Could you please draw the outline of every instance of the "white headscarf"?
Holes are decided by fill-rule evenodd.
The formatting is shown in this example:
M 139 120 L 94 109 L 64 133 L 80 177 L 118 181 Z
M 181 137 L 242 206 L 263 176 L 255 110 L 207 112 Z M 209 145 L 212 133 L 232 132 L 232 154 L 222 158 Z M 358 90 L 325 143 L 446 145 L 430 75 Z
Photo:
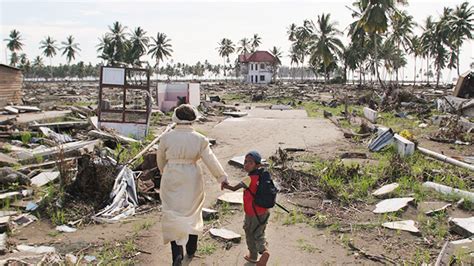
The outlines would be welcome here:
M 196 119 L 192 121 L 187 120 L 183 120 L 179 119 L 176 115 L 176 109 L 179 107 L 176 107 L 173 113 L 172 117 L 172 121 L 178 124 L 190 124 L 194 121 L 198 119 L 198 117 L 200 117 L 199 111 L 193 105 L 187 104 L 182 104 L 190 108 L 194 111 Z M 181 104 L 180 106 L 182 106 Z

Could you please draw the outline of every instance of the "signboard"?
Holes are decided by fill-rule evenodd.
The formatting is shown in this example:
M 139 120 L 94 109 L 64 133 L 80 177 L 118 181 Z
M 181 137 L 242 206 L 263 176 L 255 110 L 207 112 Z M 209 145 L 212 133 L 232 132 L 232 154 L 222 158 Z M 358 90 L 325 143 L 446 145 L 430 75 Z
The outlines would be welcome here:
M 122 68 L 103 67 L 102 78 L 102 84 L 113 85 L 124 85 L 125 77 L 125 70 L 126 69 Z

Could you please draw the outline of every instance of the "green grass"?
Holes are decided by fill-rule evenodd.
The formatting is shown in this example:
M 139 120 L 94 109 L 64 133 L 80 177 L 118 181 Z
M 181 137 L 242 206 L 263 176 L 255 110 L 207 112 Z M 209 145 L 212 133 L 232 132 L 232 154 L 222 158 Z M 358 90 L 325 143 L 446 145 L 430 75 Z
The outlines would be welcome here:
M 136 263 L 133 259 L 137 251 L 137 248 L 135 244 L 134 240 L 128 240 L 124 242 L 115 243 L 117 242 L 111 243 L 107 243 L 98 250 L 95 255 L 99 261 L 99 264 L 110 265 L 133 265 Z
M 303 251 L 309 253 L 314 253 L 319 249 L 317 248 L 303 239 L 299 239 L 297 240 L 298 244 L 298 248 Z
M 29 144 L 32 137 L 31 133 L 27 131 L 26 132 L 22 132 L 20 136 L 21 138 L 22 143 L 26 145 L 27 144 Z
M 330 112 L 335 116 L 342 116 L 341 111 L 342 113 L 345 109 L 345 108 L 344 104 L 340 104 L 336 107 L 334 108 L 327 106 L 323 106 L 321 103 L 317 102 L 303 102 L 301 105 L 306 111 L 309 117 L 319 117 L 319 118 L 323 117 L 323 112 L 326 111 Z M 348 105 L 348 112 L 351 113 L 355 112 L 356 113 L 360 115 L 362 115 L 363 106 L 353 105 Z
M 147 220 L 142 223 L 134 225 L 134 234 L 135 236 L 139 234 L 142 231 L 146 231 L 150 229 L 154 224 L 155 223 L 151 220 Z
M 206 241 L 201 241 L 198 246 L 197 253 L 204 256 L 211 255 L 217 250 L 217 245 L 213 242 L 209 242 L 212 240 L 208 240 Z
M 441 195 L 423 187 L 422 183 L 427 180 L 435 182 L 456 188 L 467 190 L 472 186 L 472 182 L 467 178 L 470 173 L 466 170 L 437 161 L 428 159 L 418 152 L 411 156 L 403 158 L 398 155 L 393 147 L 391 147 L 380 152 L 369 154 L 373 159 L 379 162 L 376 164 L 360 164 L 356 163 L 346 164 L 341 159 L 326 160 L 318 159 L 317 157 L 307 156 L 300 160 L 307 162 L 312 162 L 312 166 L 304 171 L 311 174 L 314 178 L 303 178 L 299 181 L 310 187 L 315 187 L 324 192 L 329 199 L 336 199 L 342 203 L 346 204 L 356 201 L 361 201 L 371 203 L 376 200 L 370 193 L 381 186 L 393 182 L 398 182 L 400 186 L 394 192 L 395 196 L 405 196 L 413 194 L 417 203 L 418 202 L 434 196 L 437 198 L 455 202 L 459 197 Z M 472 208 L 472 203 L 467 200 L 465 204 L 468 209 Z

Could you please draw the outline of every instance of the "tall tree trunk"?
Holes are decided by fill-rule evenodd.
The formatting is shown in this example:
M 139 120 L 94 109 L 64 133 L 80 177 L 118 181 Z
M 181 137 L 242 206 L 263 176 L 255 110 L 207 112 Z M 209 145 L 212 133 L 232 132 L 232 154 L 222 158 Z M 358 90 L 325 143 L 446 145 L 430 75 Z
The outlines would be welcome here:
M 52 64 L 52 57 L 50 57 L 50 67 L 51 79 L 53 79 L 53 75 Z
M 416 84 L 416 56 L 414 56 L 414 75 L 413 86 L 417 85 Z
M 376 76 L 383 90 L 385 87 L 380 77 L 378 67 L 378 46 L 376 42 L 376 34 L 374 33 L 372 33 L 372 36 L 374 44 L 374 52 L 375 66 Z
M 362 85 L 362 64 L 359 68 L 359 85 Z
M 460 44 L 459 46 L 458 44 L 457 51 L 457 72 L 459 78 L 460 75 Z M 459 44 L 459 42 L 457 43 Z
M 427 55 L 427 66 L 426 73 L 427 81 L 427 85 L 430 85 L 429 80 L 429 73 L 430 75 L 429 70 L 429 58 Z

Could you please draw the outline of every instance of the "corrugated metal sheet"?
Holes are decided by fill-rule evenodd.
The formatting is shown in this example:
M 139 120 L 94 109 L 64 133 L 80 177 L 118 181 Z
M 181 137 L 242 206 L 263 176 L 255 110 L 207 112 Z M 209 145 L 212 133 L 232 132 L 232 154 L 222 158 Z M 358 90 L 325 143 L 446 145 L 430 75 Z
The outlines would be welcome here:
M 13 103 L 17 104 L 21 103 L 22 91 L 22 87 L 23 77 L 22 72 L 18 69 L 13 67 L 0 64 L 0 107 Z

